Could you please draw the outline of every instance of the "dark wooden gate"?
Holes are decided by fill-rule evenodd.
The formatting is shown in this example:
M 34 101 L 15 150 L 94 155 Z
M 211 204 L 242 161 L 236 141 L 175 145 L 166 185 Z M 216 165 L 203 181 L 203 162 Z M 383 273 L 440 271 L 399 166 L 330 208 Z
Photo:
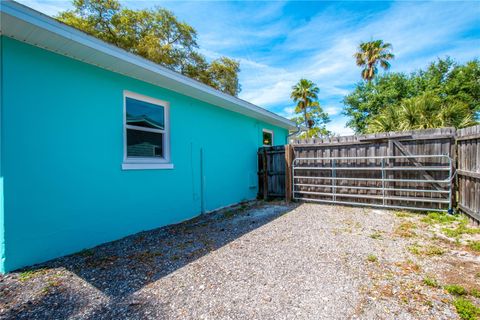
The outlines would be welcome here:
M 263 147 L 259 148 L 257 153 L 258 159 L 258 199 L 265 199 L 285 197 L 285 146 L 274 146 L 272 147 Z

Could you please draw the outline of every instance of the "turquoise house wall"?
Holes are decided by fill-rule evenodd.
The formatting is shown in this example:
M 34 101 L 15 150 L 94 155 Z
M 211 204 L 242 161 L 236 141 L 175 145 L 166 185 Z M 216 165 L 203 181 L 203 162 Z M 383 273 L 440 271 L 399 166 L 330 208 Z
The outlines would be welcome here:
M 4 240 L 4 249 L 1 270 L 8 271 L 81 250 L 134 233 L 182 221 L 198 215 L 201 211 L 200 150 L 203 149 L 204 191 L 205 210 L 209 211 L 256 197 L 257 190 L 256 169 L 256 150 L 262 143 L 262 128 L 274 130 L 274 144 L 279 145 L 286 144 L 287 130 L 158 87 L 7 38 L 2 36 L 3 77 L 1 135 L 4 208 Z M 122 170 L 123 150 L 123 90 L 130 91 L 170 102 L 171 148 L 172 170 Z

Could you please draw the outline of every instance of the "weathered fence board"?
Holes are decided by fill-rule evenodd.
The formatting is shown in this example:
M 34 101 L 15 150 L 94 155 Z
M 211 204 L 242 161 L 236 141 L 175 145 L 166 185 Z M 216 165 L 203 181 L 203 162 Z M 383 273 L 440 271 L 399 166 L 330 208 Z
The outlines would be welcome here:
M 480 125 L 475 126 L 463 129 L 457 130 L 457 146 L 458 168 L 457 172 L 458 178 L 458 207 L 462 211 L 478 221 L 480 221 Z

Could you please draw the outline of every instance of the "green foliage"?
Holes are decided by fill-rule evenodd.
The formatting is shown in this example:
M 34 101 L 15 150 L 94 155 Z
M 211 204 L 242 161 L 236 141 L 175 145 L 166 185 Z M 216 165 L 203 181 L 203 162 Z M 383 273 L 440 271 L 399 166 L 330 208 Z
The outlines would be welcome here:
M 399 106 L 389 106 L 383 109 L 376 115 L 367 120 L 367 132 L 371 133 L 391 131 L 400 131 L 446 127 L 463 128 L 477 124 L 474 120 L 472 111 L 468 107 L 468 105 L 460 101 L 444 101 L 432 92 L 427 92 L 422 95 L 403 100 Z
M 172 12 L 162 8 L 134 10 L 123 8 L 117 0 L 73 0 L 74 9 L 62 12 L 56 17 L 61 21 L 102 40 L 133 53 L 139 55 L 173 70 L 200 81 L 215 88 L 232 95 L 237 95 L 240 90 L 238 79 L 239 62 L 222 56 L 208 64 L 205 57 L 198 52 L 197 34 L 194 28 L 186 23 L 178 20 Z
M 468 245 L 469 248 L 475 251 L 480 252 L 480 241 L 470 241 Z
M 473 60 L 462 65 L 455 63 L 451 58 L 445 58 L 431 63 L 426 70 L 420 70 L 409 75 L 402 73 L 391 73 L 375 77 L 372 81 L 358 83 L 354 91 L 345 97 L 343 101 L 345 106 L 344 113 L 350 118 L 347 125 L 359 133 L 373 132 L 386 129 L 396 131 L 444 126 L 464 127 L 476 122 L 480 111 L 480 60 Z
M 473 288 L 470 292 L 470 295 L 477 298 L 480 298 L 480 290 L 474 288 L 474 290 Z
M 24 282 L 41 275 L 45 274 L 47 271 L 46 269 L 42 268 L 40 269 L 27 270 L 25 271 L 20 273 L 19 276 L 19 280 L 22 282 Z
M 464 320 L 477 320 L 480 316 L 480 308 L 474 305 L 470 300 L 462 298 L 458 298 L 453 301 L 453 305 L 454 305 L 460 318 Z
M 454 222 L 458 220 L 458 216 L 456 216 L 444 213 L 436 212 L 431 212 L 421 219 L 421 221 L 430 225 L 439 224 L 446 224 Z
M 296 103 L 295 110 L 296 117 L 291 119 L 299 125 L 303 125 L 309 129 L 301 135 L 300 138 L 309 138 L 329 135 L 330 133 L 324 125 L 330 121 L 328 114 L 324 112 L 318 101 L 319 88 L 312 81 L 305 79 L 300 79 L 298 83 L 292 87 L 291 99 Z
M 394 56 L 391 52 L 392 46 L 390 43 L 384 43 L 383 40 L 375 40 L 368 42 L 364 42 L 359 45 L 358 52 L 354 53 L 354 57 L 358 66 L 363 67 L 361 75 L 364 80 L 371 81 L 375 76 L 378 72 L 378 65 L 380 65 L 383 69 L 388 70 L 390 67 L 390 63 L 387 61 L 394 58 Z
M 370 235 L 370 238 L 375 239 L 377 240 L 382 239 L 382 234 L 378 231 L 376 231 Z
M 459 285 L 454 284 L 452 285 L 445 285 L 444 288 L 447 292 L 453 295 L 458 295 L 458 296 L 467 294 L 467 290 L 463 287 Z
M 428 276 L 424 278 L 423 281 L 424 284 L 431 287 L 437 287 L 439 286 L 438 281 L 434 278 L 428 277 Z
M 377 256 L 373 255 L 374 254 L 369 254 L 367 257 L 367 261 L 371 262 L 375 262 L 379 260 L 378 259 Z
M 456 226 L 452 227 L 450 227 L 442 228 L 442 232 L 449 237 L 454 238 L 458 238 L 465 234 L 480 234 L 480 228 L 472 227 L 474 228 L 468 227 L 468 221 L 466 218 L 462 218 Z

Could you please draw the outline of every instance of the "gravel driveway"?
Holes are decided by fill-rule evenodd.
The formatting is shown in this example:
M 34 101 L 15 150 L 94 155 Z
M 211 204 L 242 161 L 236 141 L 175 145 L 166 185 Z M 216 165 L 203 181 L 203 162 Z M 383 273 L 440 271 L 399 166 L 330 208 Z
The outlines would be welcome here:
M 408 249 L 415 245 L 420 248 L 425 241 L 441 241 L 427 233 L 428 228 L 416 228 L 414 236 L 403 233 L 405 223 L 420 223 L 420 218 L 388 211 L 312 204 L 288 205 L 279 202 L 249 204 L 200 217 L 181 224 L 141 233 L 70 256 L 54 260 L 31 269 L 15 272 L 0 278 L 0 318 L 7 319 L 266 319 L 459 319 L 452 303 L 454 297 L 440 286 L 425 285 L 425 275 L 433 275 L 440 281 L 450 281 L 453 268 L 467 287 L 476 288 L 479 280 L 474 270 L 480 271 L 479 253 L 468 251 L 462 244 L 443 241 L 443 248 L 451 248 L 437 255 L 418 254 Z M 458 269 L 458 263 L 462 263 L 463 271 Z

